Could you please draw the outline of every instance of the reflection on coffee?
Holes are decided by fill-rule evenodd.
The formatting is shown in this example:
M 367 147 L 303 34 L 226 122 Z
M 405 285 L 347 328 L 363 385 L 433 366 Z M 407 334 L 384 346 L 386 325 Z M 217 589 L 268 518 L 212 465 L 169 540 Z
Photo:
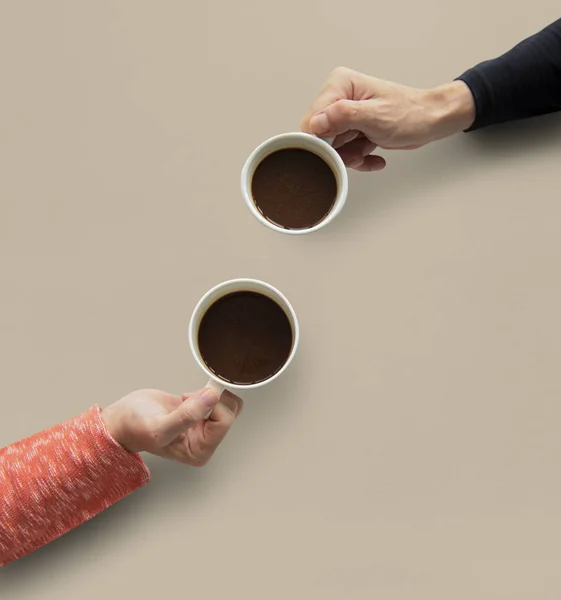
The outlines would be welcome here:
M 318 224 L 329 214 L 335 202 L 337 193 L 337 183 L 335 175 L 329 165 L 313 152 L 301 149 L 291 148 L 276 151 L 265 157 L 255 170 L 252 180 L 252 195 L 255 205 L 265 218 L 274 224 L 287 229 L 308 229 Z
M 216 301 L 205 313 L 200 324 L 198 334 L 198 346 L 203 360 L 209 369 L 223 380 L 235 384 L 249 385 L 261 382 L 273 376 L 284 366 L 290 355 L 293 343 L 293 334 L 290 322 L 283 309 L 273 300 L 263 294 L 243 291 L 229 294 Z

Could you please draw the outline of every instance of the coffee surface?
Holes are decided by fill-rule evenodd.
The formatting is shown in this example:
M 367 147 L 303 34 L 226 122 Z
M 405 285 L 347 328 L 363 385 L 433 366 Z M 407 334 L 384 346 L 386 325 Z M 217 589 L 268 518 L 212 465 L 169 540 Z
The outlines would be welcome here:
M 252 181 L 252 196 L 255 204 L 260 211 L 269 221 L 286 229 L 303 229 L 310 228 L 318 224 L 328 215 L 334 204 L 337 193 L 337 183 L 335 175 L 329 165 L 321 158 L 312 152 L 300 149 L 283 149 L 266 156 L 255 170 Z
M 203 317 L 199 328 L 198 337 L 199 350 L 204 361 L 210 370 L 224 380 L 236 384 L 251 384 L 263 381 L 277 373 L 286 362 L 292 349 L 293 335 L 289 320 L 284 311 L 276 302 L 261 294 L 252 292 L 236 292 L 223 297 L 211 305 Z

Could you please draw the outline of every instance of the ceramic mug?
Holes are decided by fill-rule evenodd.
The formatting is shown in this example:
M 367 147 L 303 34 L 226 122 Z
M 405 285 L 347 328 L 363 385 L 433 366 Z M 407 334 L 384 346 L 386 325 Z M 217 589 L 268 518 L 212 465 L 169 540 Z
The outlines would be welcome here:
M 189 342 L 191 350 L 196 362 L 206 375 L 209 381 L 206 386 L 215 389 L 220 395 L 225 389 L 236 390 L 243 390 L 259 388 L 273 381 L 283 374 L 294 358 L 299 342 L 299 326 L 295 311 L 289 301 L 281 292 L 271 285 L 262 281 L 251 279 L 236 279 L 221 283 L 210 290 L 200 299 L 191 316 L 189 327 Z M 292 330 L 293 343 L 290 353 L 282 368 L 267 379 L 253 384 L 234 384 L 222 379 L 207 366 L 202 357 L 198 343 L 198 333 L 201 322 L 208 309 L 222 297 L 235 292 L 252 292 L 261 294 L 273 300 L 281 307 L 288 319 Z
M 249 209 L 256 219 L 269 228 L 285 234 L 300 235 L 314 232 L 326 226 L 334 220 L 342 210 L 347 198 L 348 190 L 348 176 L 346 168 L 341 158 L 331 145 L 333 138 L 320 138 L 310 134 L 299 132 L 293 132 L 275 136 L 260 144 L 249 156 L 242 170 L 241 179 L 241 188 L 243 197 Z M 256 169 L 263 160 L 272 153 L 284 149 L 301 149 L 311 151 L 325 161 L 335 175 L 337 186 L 337 194 L 333 205 L 329 213 L 318 223 L 312 227 L 299 229 L 287 229 L 273 223 L 264 216 L 255 204 L 252 194 L 252 179 Z

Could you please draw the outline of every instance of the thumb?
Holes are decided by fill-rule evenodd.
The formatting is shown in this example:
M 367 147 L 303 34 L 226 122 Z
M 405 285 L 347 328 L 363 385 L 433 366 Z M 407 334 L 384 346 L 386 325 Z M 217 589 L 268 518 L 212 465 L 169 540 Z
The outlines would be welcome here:
M 198 393 L 189 396 L 179 407 L 162 418 L 158 441 L 160 446 L 164 446 L 170 443 L 178 436 L 204 419 L 209 412 L 213 410 L 219 400 L 219 395 L 217 391 L 211 388 L 201 389 Z
M 364 131 L 367 120 L 366 112 L 367 106 L 367 101 L 339 100 L 324 109 L 312 117 L 310 121 L 310 128 L 312 133 L 318 136 L 336 136 L 350 130 Z

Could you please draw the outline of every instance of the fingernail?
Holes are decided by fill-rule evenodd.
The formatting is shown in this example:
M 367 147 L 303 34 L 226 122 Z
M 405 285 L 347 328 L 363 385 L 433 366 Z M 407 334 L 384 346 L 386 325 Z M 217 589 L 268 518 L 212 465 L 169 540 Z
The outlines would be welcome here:
M 219 395 L 218 395 L 217 391 L 211 388 L 208 388 L 203 391 L 199 399 L 206 408 L 210 410 L 214 408 L 217 403 L 219 399 Z
M 312 118 L 310 122 L 310 126 L 313 132 L 317 135 L 322 135 L 327 133 L 330 129 L 330 124 L 327 115 L 324 113 L 320 113 Z

